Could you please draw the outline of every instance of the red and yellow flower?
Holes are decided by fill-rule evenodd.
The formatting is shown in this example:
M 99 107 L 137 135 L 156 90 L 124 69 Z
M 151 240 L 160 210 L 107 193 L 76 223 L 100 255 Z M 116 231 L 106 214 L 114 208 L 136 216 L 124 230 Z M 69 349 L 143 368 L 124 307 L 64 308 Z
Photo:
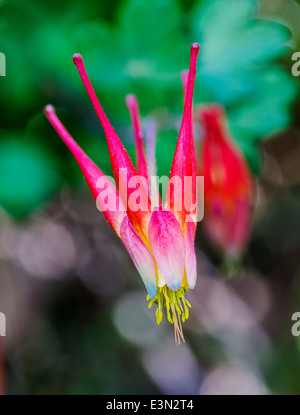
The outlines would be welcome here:
M 247 162 L 242 153 L 232 139 L 228 131 L 225 111 L 221 105 L 211 104 L 199 108 L 197 118 L 201 123 L 203 131 L 200 159 L 200 175 L 204 176 L 204 201 L 205 217 L 203 223 L 209 237 L 222 251 L 227 259 L 235 261 L 239 258 L 246 245 L 250 234 L 253 197 L 253 182 Z
M 192 127 L 192 101 L 199 45 L 195 42 L 191 48 L 191 56 L 190 67 L 186 89 L 184 111 L 178 139 L 169 179 L 169 185 L 165 203 L 162 206 L 156 186 L 150 186 L 150 179 L 156 170 L 153 152 L 148 151 L 148 161 L 144 147 L 144 141 L 137 101 L 133 95 L 127 96 L 126 101 L 132 119 L 137 155 L 137 168 L 135 168 L 125 149 L 103 110 L 86 73 L 82 57 L 78 53 L 72 57 L 104 130 L 107 141 L 112 168 L 116 183 L 116 187 L 90 159 L 77 144 L 59 120 L 52 105 L 48 105 L 45 109 L 46 116 L 75 158 L 100 209 L 113 229 L 123 242 L 137 269 L 148 291 L 149 308 L 155 302 L 158 306 L 156 313 L 157 323 L 161 322 L 165 307 L 168 320 L 174 325 L 176 343 L 183 339 L 182 324 L 188 317 L 190 305 L 184 294 L 195 286 L 197 276 L 194 243 L 196 227 L 196 209 L 193 204 L 196 193 L 196 170 L 194 142 Z M 178 197 L 183 200 L 189 190 L 190 205 L 182 204 L 182 209 L 177 209 L 175 201 Z M 143 208 L 137 209 L 136 190 L 145 202 Z M 182 182 L 180 190 L 171 184 L 175 176 L 180 178 Z M 192 177 L 192 188 L 188 189 L 184 182 L 185 177 Z M 134 181 L 137 186 L 129 186 L 129 181 Z M 132 208 L 132 199 L 136 202 Z M 109 198 L 113 203 L 107 204 Z M 99 180 L 101 185 L 99 190 Z

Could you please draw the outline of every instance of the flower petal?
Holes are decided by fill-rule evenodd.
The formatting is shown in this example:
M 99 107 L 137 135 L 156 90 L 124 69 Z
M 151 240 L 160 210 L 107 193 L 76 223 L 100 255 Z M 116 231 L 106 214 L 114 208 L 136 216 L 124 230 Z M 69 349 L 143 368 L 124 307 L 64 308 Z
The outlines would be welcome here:
M 185 238 L 186 256 L 185 261 L 185 265 L 187 277 L 188 284 L 191 289 L 195 287 L 197 276 L 196 256 L 195 253 L 194 243 L 196 228 L 194 221 L 188 221 L 186 227 L 184 236 Z
M 52 125 L 71 152 L 76 160 L 94 197 L 97 201 L 98 206 L 111 226 L 118 236 L 120 236 L 120 226 L 123 219 L 126 214 L 121 198 L 119 197 L 119 193 L 114 185 L 96 165 L 91 160 L 83 151 L 75 141 L 63 125 L 57 116 L 54 107 L 51 105 L 47 105 L 44 111 L 46 116 Z M 105 187 L 106 196 L 112 205 L 107 206 L 98 185 L 100 179 L 102 183 L 101 187 Z
M 161 209 L 153 212 L 149 224 L 148 230 L 151 249 L 160 272 L 168 287 L 174 291 L 180 288 L 184 274 L 185 258 L 185 242 L 182 230 L 177 220 L 172 212 Z
M 123 202 L 127 209 L 127 213 L 131 222 L 137 231 L 143 238 L 146 242 L 147 238 L 145 230 L 147 228 L 151 213 L 151 204 L 148 193 L 148 188 L 140 184 L 139 190 L 146 196 L 142 199 L 147 201 L 146 206 L 143 206 L 140 210 L 131 209 L 130 203 L 128 203 L 130 196 L 137 188 L 128 186 L 129 181 L 137 176 L 137 172 L 132 162 L 123 145 L 109 121 L 97 97 L 86 72 L 81 54 L 73 54 L 73 61 L 77 68 L 84 85 L 90 98 L 104 130 L 106 136 L 113 173 Z
M 146 287 L 148 294 L 152 300 L 156 295 L 157 289 L 156 272 L 155 263 L 151 254 L 149 250 L 140 237 L 135 231 L 127 216 L 125 217 L 121 225 L 121 238 L 135 265 Z
M 193 108 L 192 110 L 191 121 L 190 134 L 192 157 L 192 192 L 193 194 L 192 199 L 192 203 L 197 201 L 197 162 L 195 144 L 194 126 L 193 119 Z M 186 97 L 189 75 L 189 70 L 185 70 L 181 72 L 181 77 L 183 86 L 183 90 L 184 102 Z M 197 202 L 196 204 L 196 210 L 192 212 L 190 219 L 197 223 Z
M 138 102 L 136 96 L 132 94 L 127 94 L 125 101 L 129 111 L 131 119 L 134 134 L 136 150 L 137 166 L 137 172 L 148 180 L 148 172 L 144 146 L 143 133 L 140 116 Z
M 184 229 L 187 219 L 191 213 L 189 207 L 195 197 L 196 185 L 191 186 L 194 192 L 191 190 L 185 193 L 185 178 L 191 177 L 194 185 L 196 183 L 194 178 L 197 172 L 193 170 L 192 130 L 192 105 L 194 84 L 196 72 L 196 65 L 199 48 L 199 44 L 194 43 L 191 48 L 191 57 L 189 75 L 186 91 L 183 117 L 173 161 L 170 174 L 169 188 L 168 190 L 166 202 L 166 207 L 172 211 L 178 220 L 183 230 Z M 172 177 L 178 177 L 181 181 L 181 190 L 176 186 L 171 185 Z M 190 196 L 188 201 L 185 203 L 186 196 Z M 175 202 L 181 199 L 181 205 Z M 176 206 L 182 206 L 179 208 Z M 188 193 L 193 193 L 189 195 Z

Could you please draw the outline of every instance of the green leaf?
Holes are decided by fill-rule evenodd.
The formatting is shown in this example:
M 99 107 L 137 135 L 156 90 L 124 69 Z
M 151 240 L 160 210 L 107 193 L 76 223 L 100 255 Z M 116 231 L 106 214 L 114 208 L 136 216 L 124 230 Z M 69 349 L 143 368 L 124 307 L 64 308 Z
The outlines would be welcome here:
M 144 54 L 148 49 L 157 48 L 162 49 L 165 42 L 170 43 L 170 36 L 174 35 L 178 29 L 181 18 L 179 9 L 176 1 L 170 0 L 150 0 L 146 2 L 143 0 L 128 0 L 124 5 L 119 12 L 120 31 L 128 48 L 127 53 Z
M 79 27 L 76 35 L 86 62 L 88 71 L 97 90 L 103 92 L 102 96 L 112 101 L 111 110 L 117 116 L 123 118 L 125 109 L 124 96 L 128 93 L 135 93 L 140 99 L 141 113 L 148 113 L 159 105 L 177 109 L 177 100 L 172 100 L 168 98 L 174 89 L 180 90 L 180 71 L 189 65 L 188 48 L 184 45 L 181 24 L 181 12 L 175 0 L 154 0 L 147 2 L 139 0 L 129 0 L 124 2 L 119 11 L 115 25 L 105 25 L 101 22 L 90 22 Z
M 51 159 L 50 155 L 45 153 L 41 148 L 28 141 L 13 138 L 9 139 L 7 138 L 0 142 L 0 205 L 8 212 L 13 215 L 18 216 L 26 215 L 46 201 L 53 193 L 57 188 L 60 180 L 58 175 L 55 171 L 55 167 Z
M 211 102 L 220 102 L 227 107 L 231 133 L 242 148 L 254 169 L 258 170 L 254 159 L 258 155 L 257 146 L 258 140 L 264 138 L 285 127 L 290 123 L 290 106 L 297 93 L 296 83 L 293 77 L 275 63 L 275 59 L 284 55 L 287 50 L 286 43 L 290 37 L 290 31 L 283 25 L 274 22 L 256 18 L 258 2 L 254 0 L 232 0 L 228 2 L 221 0 L 204 0 L 197 3 L 191 15 L 191 22 L 193 30 L 193 38 L 200 42 L 201 46 L 199 58 L 200 64 L 196 89 L 201 89 L 205 100 Z
M 243 131 L 249 135 L 254 140 L 268 135 L 289 125 L 291 120 L 290 109 L 290 103 L 295 97 L 297 93 L 297 89 L 291 76 L 290 76 L 280 68 L 275 68 L 267 67 L 265 70 L 257 75 L 257 90 L 248 99 L 238 105 L 230 113 L 230 119 L 236 130 Z M 238 133 L 235 138 L 240 141 Z
M 251 72 L 255 73 L 258 65 L 269 61 L 283 54 L 286 50 L 284 44 L 290 36 L 287 28 L 274 22 L 259 20 L 254 20 L 255 1 L 249 0 L 234 0 L 229 3 L 220 0 L 206 1 L 193 13 L 192 21 L 195 37 L 203 44 L 200 53 L 201 70 L 200 76 L 217 100 L 227 104 L 254 91 L 257 86 Z

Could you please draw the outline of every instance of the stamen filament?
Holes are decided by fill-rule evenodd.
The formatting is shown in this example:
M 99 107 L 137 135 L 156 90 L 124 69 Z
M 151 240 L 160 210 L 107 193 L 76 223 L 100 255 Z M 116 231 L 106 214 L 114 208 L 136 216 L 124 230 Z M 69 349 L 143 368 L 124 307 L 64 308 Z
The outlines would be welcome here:
M 159 325 L 163 318 L 163 309 L 165 306 L 167 313 L 167 319 L 170 323 L 174 325 L 174 331 L 175 341 L 176 345 L 180 344 L 181 339 L 184 343 L 185 341 L 183 333 L 182 323 L 186 321 L 189 316 L 189 312 L 188 307 L 190 306 L 189 302 L 185 298 L 185 292 L 188 291 L 188 287 L 180 287 L 176 292 L 167 287 L 167 284 L 162 287 L 158 287 L 157 293 L 155 298 L 151 300 L 148 295 L 147 299 L 149 303 L 148 307 L 151 308 L 154 302 L 158 305 L 156 312 L 157 324 Z

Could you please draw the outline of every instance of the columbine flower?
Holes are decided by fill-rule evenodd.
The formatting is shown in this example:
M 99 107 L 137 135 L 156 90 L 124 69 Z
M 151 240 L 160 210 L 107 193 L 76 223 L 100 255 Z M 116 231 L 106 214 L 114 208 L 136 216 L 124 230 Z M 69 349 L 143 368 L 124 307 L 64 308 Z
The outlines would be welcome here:
M 147 158 L 144 149 L 144 143 L 137 101 L 133 95 L 127 96 L 126 101 L 132 119 L 137 155 L 137 170 L 133 165 L 125 149 L 106 116 L 98 100 L 87 75 L 82 58 L 79 54 L 74 54 L 73 59 L 105 132 L 114 176 L 118 190 L 99 168 L 94 164 L 77 144 L 59 120 L 52 105 L 45 106 L 45 114 L 50 122 L 74 156 L 100 209 L 113 229 L 123 242 L 131 257 L 148 291 L 149 309 L 155 302 L 158 306 L 156 313 L 158 325 L 162 321 L 164 306 L 170 323 L 174 324 L 175 342 L 180 344 L 180 339 L 184 340 L 181 324 L 188 318 L 190 305 L 185 296 L 186 291 L 195 287 L 196 279 L 196 260 L 194 248 L 194 242 L 196 227 L 196 206 L 192 204 L 196 194 L 196 166 L 194 162 L 194 145 L 192 131 L 192 103 L 197 57 L 200 46 L 195 42 L 191 48 L 191 57 L 189 74 L 186 91 L 183 117 L 169 179 L 168 191 L 164 206 L 161 204 L 157 185 L 150 178 L 156 175 L 156 168 L 154 156 L 154 137 L 153 132 L 148 139 Z M 182 204 L 181 209 L 177 209 L 176 201 L 178 197 L 183 201 L 187 192 L 189 203 Z M 174 185 L 173 178 L 180 178 L 182 185 L 179 189 Z M 185 184 L 185 177 L 192 177 L 192 187 Z M 145 202 L 143 208 L 135 209 L 142 198 Z M 137 182 L 137 186 L 129 186 L 132 180 Z M 99 180 L 102 184 L 99 192 Z M 139 197 L 135 198 L 138 190 Z M 133 199 L 136 203 L 132 204 Z
M 221 248 L 227 258 L 234 261 L 238 259 L 244 248 L 248 239 L 250 231 L 253 193 L 253 185 L 251 175 L 246 161 L 227 131 L 225 110 L 220 106 L 212 103 L 199 109 L 198 117 L 203 127 L 203 141 L 201 151 L 200 174 L 204 176 L 205 183 L 204 194 L 205 217 L 204 225 L 211 240 Z

